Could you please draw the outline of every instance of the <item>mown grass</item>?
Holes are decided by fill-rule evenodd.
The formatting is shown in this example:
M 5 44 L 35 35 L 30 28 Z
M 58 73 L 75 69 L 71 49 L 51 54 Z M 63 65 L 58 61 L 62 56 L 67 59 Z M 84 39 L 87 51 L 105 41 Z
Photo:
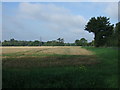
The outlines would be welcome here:
M 90 64 L 81 64 L 73 65 L 72 63 L 70 64 L 65 64 L 64 66 L 64 62 L 61 63 L 56 65 L 46 66 L 41 66 L 36 63 L 32 62 L 35 61 L 30 59 L 33 59 L 34 58 L 23 58 L 19 60 L 27 60 L 24 62 L 25 66 L 24 67 L 11 65 L 10 67 L 7 63 L 7 65 L 4 65 L 5 64 L 4 59 L 3 62 L 4 62 L 3 66 L 3 88 L 118 88 L 118 65 L 117 67 L 118 61 L 118 54 L 117 49 L 109 48 L 98 48 L 88 47 L 84 47 L 84 48 L 94 52 L 94 53 L 96 56 L 95 60 L 99 62 L 100 63 Z M 87 56 L 71 55 L 55 55 L 50 58 L 51 56 L 48 57 L 47 60 L 44 58 L 42 58 L 41 57 L 42 61 L 40 62 L 43 62 L 43 59 L 45 59 L 44 63 L 45 62 L 49 62 L 51 59 L 55 59 L 53 61 L 55 62 L 55 60 L 58 61 L 63 60 L 61 61 L 68 60 L 68 63 L 70 63 L 70 60 L 75 60 L 78 58 L 84 58 L 85 60 L 91 58 L 91 56 Z M 7 57 L 6 62 L 12 62 L 12 60 L 16 61 L 20 58 L 8 58 Z M 26 68 L 26 63 L 30 60 L 31 63 L 32 63 L 30 67 Z M 40 57 L 36 57 L 36 59 L 40 60 L 40 58 Z M 14 62 L 14 64 L 18 64 L 16 63 Z

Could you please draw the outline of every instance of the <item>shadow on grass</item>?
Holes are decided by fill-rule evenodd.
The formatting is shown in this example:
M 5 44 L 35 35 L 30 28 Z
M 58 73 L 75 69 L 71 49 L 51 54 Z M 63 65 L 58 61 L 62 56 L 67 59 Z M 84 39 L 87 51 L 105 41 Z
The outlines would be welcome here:
M 81 55 L 46 55 L 48 56 L 36 57 L 27 57 L 11 58 L 3 58 L 3 63 L 2 61 L 3 68 L 29 68 L 44 67 L 49 67 L 64 66 L 72 66 L 87 65 L 91 65 L 95 64 L 100 63 L 99 60 L 97 60 L 95 55 L 85 56 L 87 55 L 81 56 L 83 55 L 79 56 Z
M 102 73 L 95 71 L 97 72 L 92 72 L 91 70 L 87 68 L 86 70 L 82 68 L 84 67 L 82 66 L 80 67 L 60 67 L 42 68 L 36 68 L 27 70 L 15 69 L 11 69 L 3 70 L 3 88 L 35 88 L 95 88 L 108 87 L 104 81 L 105 79 L 104 75 L 99 75 Z

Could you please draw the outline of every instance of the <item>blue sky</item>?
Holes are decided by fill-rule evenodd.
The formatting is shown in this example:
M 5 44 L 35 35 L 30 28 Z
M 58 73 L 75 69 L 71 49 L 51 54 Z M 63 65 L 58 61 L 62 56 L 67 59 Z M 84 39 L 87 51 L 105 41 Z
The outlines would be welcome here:
M 117 3 L 110 2 L 112 3 L 104 2 L 46 2 L 36 3 L 38 2 L 32 3 L 28 2 L 24 3 L 16 2 L 3 2 L 2 5 L 2 39 L 5 40 L 9 40 L 10 38 L 14 38 L 18 40 L 39 40 L 40 37 L 42 37 L 42 40 L 45 41 L 51 40 L 55 40 L 60 37 L 60 38 L 64 38 L 65 42 L 73 42 L 77 39 L 79 39 L 83 37 L 87 39 L 88 41 L 92 41 L 94 37 L 95 36 L 91 33 L 89 33 L 83 29 L 91 17 L 103 16 L 110 17 L 110 22 L 114 24 L 117 22 L 117 11 L 118 13 L 117 7 Z

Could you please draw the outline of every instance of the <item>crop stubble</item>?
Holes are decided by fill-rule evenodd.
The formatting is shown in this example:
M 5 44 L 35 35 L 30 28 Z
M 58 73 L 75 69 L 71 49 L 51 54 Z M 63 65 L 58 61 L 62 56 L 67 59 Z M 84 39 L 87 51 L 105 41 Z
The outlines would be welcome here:
M 25 68 L 38 67 L 61 66 L 70 66 L 72 65 L 77 66 L 82 64 L 87 65 L 85 64 L 89 65 L 98 63 L 98 61 L 96 61 L 96 57 L 93 53 L 93 52 L 87 50 L 77 46 L 53 46 L 55 47 L 51 46 L 40 46 L 42 47 L 38 46 L 40 47 L 2 47 L 2 53 L 5 55 L 1 57 L 4 59 L 2 64 L 4 68 Z M 12 56 L 7 56 L 7 54 L 12 54 Z M 17 56 L 14 54 L 18 53 Z M 49 56 L 50 55 L 52 56 Z
M 29 53 L 34 54 L 38 53 L 41 54 L 39 53 L 46 54 L 55 54 L 70 55 L 93 55 L 93 53 L 92 52 L 82 48 L 81 47 L 73 46 L 69 47 L 71 46 L 53 46 L 55 47 L 51 46 L 40 46 L 42 47 L 39 46 L 37 47 L 2 47 L 2 54 L 7 54 L 21 52 L 22 53 L 23 51 L 23 54 L 28 54 L 26 53 L 31 54 Z

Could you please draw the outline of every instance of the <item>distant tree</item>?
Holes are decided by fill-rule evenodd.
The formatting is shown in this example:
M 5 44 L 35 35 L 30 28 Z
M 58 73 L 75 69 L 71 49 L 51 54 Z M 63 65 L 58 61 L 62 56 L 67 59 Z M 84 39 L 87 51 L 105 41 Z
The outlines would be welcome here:
M 64 46 L 65 44 L 64 43 L 64 39 L 62 38 L 60 38 L 59 41 L 55 40 L 45 42 L 41 42 L 37 40 L 33 41 L 22 41 L 13 39 L 7 40 L 9 41 L 5 40 L 2 42 L 2 46 L 40 46 L 38 45 L 45 46 Z
M 80 40 L 81 46 L 86 46 L 87 44 L 87 40 L 85 38 L 81 38 Z
M 94 18 L 96 17 L 92 17 L 89 21 L 85 27 L 85 31 L 86 30 L 90 32 L 93 32 L 95 36 L 94 38 L 95 42 L 94 43 L 96 47 L 103 46 L 104 46 L 107 41 L 108 38 L 112 35 L 113 31 L 113 26 L 115 25 L 111 25 L 110 21 L 108 20 L 111 18 L 103 17 L 99 16 L 101 17 Z
M 64 42 L 64 38 L 61 38 L 60 42 L 61 41 L 63 44 Z
M 56 39 L 58 40 L 59 43 L 61 40 L 61 38 Z
M 59 38 L 57 39 L 59 43 L 60 42 L 64 43 L 64 38 Z
M 29 45 L 32 46 L 39 46 L 40 44 L 41 43 L 37 40 L 33 41 L 31 41 Z
M 70 43 L 70 46 L 76 46 L 76 44 L 74 43 Z
M 64 46 L 64 38 L 59 38 L 57 39 L 58 41 L 57 46 Z
M 11 41 L 9 42 L 12 42 L 16 40 L 13 38 L 9 40 Z
M 39 46 L 40 42 L 41 41 L 36 40 L 33 42 L 35 46 Z
M 1 47 L 2 43 L 0 40 L 0 45 Z
M 70 43 L 65 43 L 64 45 L 66 46 L 70 46 Z
M 75 44 L 78 46 L 86 46 L 87 44 L 87 40 L 84 38 L 79 39 L 81 40 L 75 40 Z
M 75 41 L 76 46 L 79 46 L 80 44 L 78 39 L 76 40 Z

